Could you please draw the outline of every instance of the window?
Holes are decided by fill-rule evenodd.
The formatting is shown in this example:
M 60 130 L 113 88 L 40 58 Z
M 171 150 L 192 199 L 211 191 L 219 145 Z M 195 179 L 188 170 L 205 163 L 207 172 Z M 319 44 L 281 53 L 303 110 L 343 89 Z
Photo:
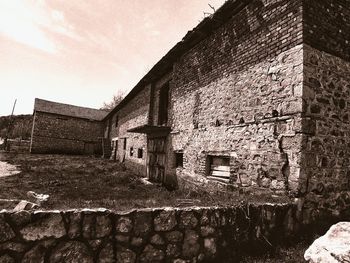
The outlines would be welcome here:
M 141 159 L 143 158 L 143 150 L 144 149 L 140 148 L 139 147 L 137 157 Z
M 181 152 L 177 152 L 176 154 L 175 152 L 176 164 L 176 168 L 181 167 L 183 167 L 183 160 L 184 154 Z
M 230 158 L 227 156 L 208 156 L 208 173 L 209 177 L 208 178 L 213 180 L 222 182 L 229 183 L 230 175 Z
M 169 97 L 169 83 L 168 83 L 162 87 L 159 94 L 159 105 L 158 124 L 161 125 L 166 125 L 168 121 L 168 115 Z
M 115 117 L 115 127 L 118 127 L 119 118 L 117 114 Z
M 125 137 L 124 139 L 123 150 L 126 150 L 127 143 L 127 139 Z
M 133 147 L 130 147 L 130 156 L 133 156 L 134 151 Z

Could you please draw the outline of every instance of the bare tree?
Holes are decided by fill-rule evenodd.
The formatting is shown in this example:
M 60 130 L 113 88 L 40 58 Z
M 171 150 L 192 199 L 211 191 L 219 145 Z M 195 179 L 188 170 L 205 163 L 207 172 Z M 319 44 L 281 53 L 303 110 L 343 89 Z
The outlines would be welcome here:
M 104 102 L 102 107 L 99 109 L 104 110 L 110 111 L 111 110 L 121 102 L 125 96 L 125 93 L 119 90 L 116 94 L 113 95 L 112 100 L 108 102 Z

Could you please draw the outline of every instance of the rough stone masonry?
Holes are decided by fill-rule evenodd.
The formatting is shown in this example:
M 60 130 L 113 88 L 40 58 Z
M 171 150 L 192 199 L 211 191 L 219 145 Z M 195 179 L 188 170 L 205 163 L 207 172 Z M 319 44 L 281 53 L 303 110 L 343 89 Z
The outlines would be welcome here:
M 90 210 L 76 211 L 70 211 L 4 212 L 0 213 L 0 262 L 4 263 L 21 262 L 25 263 L 34 262 L 48 262 L 52 263 L 65 262 L 114 262 L 123 263 L 146 262 L 150 263 L 165 262 L 183 263 L 188 262 L 236 262 L 243 254 L 266 251 L 271 245 L 280 244 L 296 235 L 299 223 L 295 218 L 296 209 L 293 205 L 281 204 L 279 205 L 249 205 L 237 207 L 225 207 L 174 209 L 173 208 L 136 210 L 128 212 L 94 211 Z

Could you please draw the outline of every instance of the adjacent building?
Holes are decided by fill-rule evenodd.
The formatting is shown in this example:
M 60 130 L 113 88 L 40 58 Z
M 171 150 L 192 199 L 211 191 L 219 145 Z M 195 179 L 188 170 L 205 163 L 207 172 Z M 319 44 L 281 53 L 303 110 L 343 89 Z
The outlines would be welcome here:
M 33 124 L 30 148 L 30 153 L 54 153 L 77 154 L 98 155 L 102 155 L 102 145 L 103 131 L 101 121 L 108 113 L 105 111 L 59 103 L 40 99 L 35 99 L 33 118 Z

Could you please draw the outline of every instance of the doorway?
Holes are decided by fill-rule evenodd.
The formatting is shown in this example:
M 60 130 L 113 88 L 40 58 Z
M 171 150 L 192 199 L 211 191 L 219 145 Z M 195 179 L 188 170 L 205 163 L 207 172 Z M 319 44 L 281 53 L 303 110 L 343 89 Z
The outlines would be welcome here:
M 163 183 L 165 178 L 166 153 L 165 148 L 166 150 L 166 137 L 160 137 L 156 138 L 149 138 L 148 141 L 148 160 L 147 164 L 148 176 L 151 181 L 159 183 Z

